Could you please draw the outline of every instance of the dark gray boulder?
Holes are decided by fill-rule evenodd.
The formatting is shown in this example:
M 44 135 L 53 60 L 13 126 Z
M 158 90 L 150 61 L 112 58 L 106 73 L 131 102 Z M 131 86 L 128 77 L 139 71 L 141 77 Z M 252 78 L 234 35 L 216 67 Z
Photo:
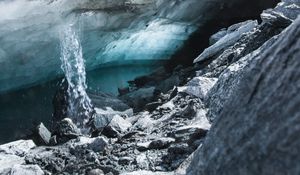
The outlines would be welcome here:
M 271 174 L 300 174 L 300 168 L 298 163 L 300 160 L 300 142 L 299 131 L 300 115 L 299 111 L 300 99 L 300 58 L 300 17 L 288 29 L 284 31 L 276 41 L 267 48 L 256 54 L 252 62 L 246 67 L 238 82 L 238 86 L 234 92 L 228 99 L 224 105 L 222 113 L 216 118 L 212 127 L 202 147 L 196 151 L 187 173 L 191 175 L 198 174 Z

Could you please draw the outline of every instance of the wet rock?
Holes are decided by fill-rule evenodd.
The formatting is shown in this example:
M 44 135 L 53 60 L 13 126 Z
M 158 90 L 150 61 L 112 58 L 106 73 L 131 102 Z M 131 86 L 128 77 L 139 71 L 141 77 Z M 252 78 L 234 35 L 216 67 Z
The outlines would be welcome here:
M 216 43 L 217 42 L 227 34 L 227 30 L 225 29 L 221 29 L 221 30 L 214 34 L 209 38 L 209 44 L 210 46 Z
M 54 132 L 53 134 L 57 137 L 52 139 L 52 140 L 55 144 L 55 139 L 57 143 L 64 143 L 72 139 L 74 139 L 81 135 L 81 133 L 79 129 L 77 127 L 70 118 L 65 118 L 56 124 L 56 127 Z
M 51 132 L 45 127 L 43 123 L 39 124 L 36 128 L 36 135 L 35 133 L 36 139 L 35 139 L 37 143 L 37 144 L 42 145 L 48 145 L 50 142 L 51 136 Z

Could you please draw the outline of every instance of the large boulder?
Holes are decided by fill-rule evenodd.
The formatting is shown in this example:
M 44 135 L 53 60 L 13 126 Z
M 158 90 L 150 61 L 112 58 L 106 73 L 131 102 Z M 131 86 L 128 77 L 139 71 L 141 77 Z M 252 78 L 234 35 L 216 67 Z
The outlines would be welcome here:
M 299 69 L 300 63 L 300 18 L 299 18 L 289 27 L 267 48 L 260 50 L 260 54 L 255 54 L 250 64 L 244 68 L 244 72 L 237 83 L 237 87 L 232 95 L 229 96 L 220 115 L 216 118 L 212 127 L 202 147 L 197 150 L 186 174 L 192 175 L 197 174 L 285 174 L 299 174 L 300 170 L 298 163 L 300 160 L 300 142 L 299 131 L 300 116 L 299 112 L 300 98 L 300 73 Z

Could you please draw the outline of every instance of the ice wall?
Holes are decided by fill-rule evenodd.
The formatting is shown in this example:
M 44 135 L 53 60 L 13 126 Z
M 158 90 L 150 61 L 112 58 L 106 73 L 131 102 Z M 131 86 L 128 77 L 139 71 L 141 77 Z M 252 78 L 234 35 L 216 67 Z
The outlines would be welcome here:
M 75 18 L 81 27 L 80 40 L 83 50 L 83 55 L 86 60 L 87 69 L 90 70 L 104 63 L 120 62 L 130 60 L 156 60 L 169 59 L 172 54 L 179 48 L 188 37 L 197 27 L 201 26 L 202 22 L 214 16 L 215 12 L 214 7 L 219 9 L 218 4 L 224 3 L 219 0 L 118 0 L 25 0 L 5 0 L 0 2 L 0 92 L 32 85 L 51 79 L 62 74 L 60 67 L 60 60 L 59 33 L 61 26 L 66 23 L 66 19 Z M 225 2 L 228 3 L 236 0 L 230 0 Z

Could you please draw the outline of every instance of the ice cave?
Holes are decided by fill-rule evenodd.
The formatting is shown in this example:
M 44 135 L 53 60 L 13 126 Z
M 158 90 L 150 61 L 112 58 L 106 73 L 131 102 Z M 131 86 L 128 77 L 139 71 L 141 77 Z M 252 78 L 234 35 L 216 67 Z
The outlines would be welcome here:
M 117 0 L 0 0 L 0 145 L 0 175 L 48 175 L 52 174 L 123 175 L 176 175 L 263 174 L 300 174 L 300 146 L 299 128 L 300 120 L 300 0 Z

